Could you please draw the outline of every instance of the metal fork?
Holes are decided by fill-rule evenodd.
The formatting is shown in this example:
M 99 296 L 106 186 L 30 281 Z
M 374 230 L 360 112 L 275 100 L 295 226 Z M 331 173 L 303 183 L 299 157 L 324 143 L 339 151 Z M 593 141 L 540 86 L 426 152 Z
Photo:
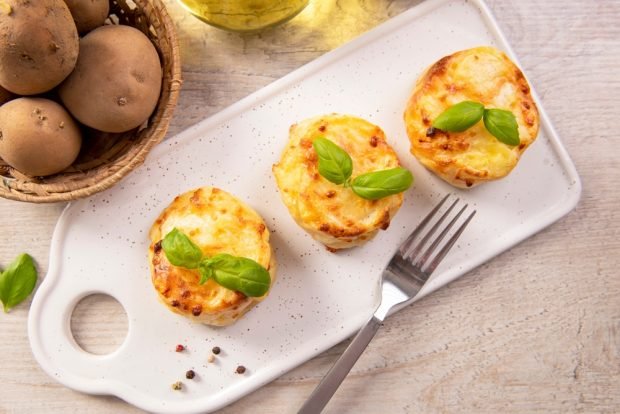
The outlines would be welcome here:
M 322 411 L 380 327 L 382 322 L 393 308 L 415 298 L 436 268 L 457 240 L 475 214 L 475 210 L 469 214 L 442 245 L 442 242 L 467 208 L 467 203 L 454 215 L 453 211 L 460 201 L 458 197 L 440 216 L 440 210 L 451 195 L 447 194 L 434 208 L 399 247 L 383 272 L 381 286 L 381 302 L 371 318 L 361 329 L 297 414 L 314 414 Z M 447 224 L 443 224 L 452 214 L 454 216 Z M 422 232 L 428 226 L 432 227 L 422 236 Z

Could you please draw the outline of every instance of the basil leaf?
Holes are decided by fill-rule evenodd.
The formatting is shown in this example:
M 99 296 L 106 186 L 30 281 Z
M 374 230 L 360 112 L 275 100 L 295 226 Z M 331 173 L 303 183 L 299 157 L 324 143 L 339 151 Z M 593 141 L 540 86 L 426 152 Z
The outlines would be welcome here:
M 199 284 L 204 284 L 209 279 L 213 277 L 213 270 L 210 266 L 210 262 L 209 264 L 207 259 L 201 262 L 198 268 L 200 273 L 201 277 L 199 281 Z
M 464 101 L 450 107 L 439 115 L 433 122 L 432 126 L 437 129 L 450 132 L 461 132 L 476 124 L 484 116 L 484 105 L 480 103 L 472 101 Z
M 313 146 L 318 156 L 318 168 L 319 174 L 331 182 L 337 184 L 343 184 L 348 180 L 352 173 L 352 160 L 348 153 L 336 144 L 329 140 L 323 137 L 317 137 L 313 142 Z
M 500 141 L 508 145 L 515 146 L 520 143 L 518 128 L 518 126 L 515 115 L 510 111 L 499 109 L 485 109 L 484 114 L 484 124 L 487 130 Z
M 175 228 L 167 234 L 162 241 L 162 247 L 166 256 L 170 263 L 176 266 L 184 267 L 190 269 L 194 269 L 198 267 L 203 256 L 202 252 L 199 247 L 190 240 L 188 236 L 181 232 L 176 228 Z
M 27 254 L 21 254 L 14 260 L 4 272 L 0 274 L 0 301 L 2 301 L 5 313 L 20 303 L 30 295 L 36 285 L 37 279 L 37 272 L 32 257 Z
M 411 185 L 413 181 L 413 176 L 407 169 L 400 167 L 364 174 L 357 177 L 352 181 L 351 188 L 360 197 L 371 200 L 376 200 L 384 197 L 402 192 L 408 189 Z
M 238 291 L 249 297 L 256 297 L 263 296 L 269 289 L 271 282 L 271 278 L 268 271 L 262 266 L 254 260 L 242 257 L 238 257 L 227 254 L 219 254 L 204 260 L 202 265 L 211 269 L 213 279 L 222 286 L 234 291 Z

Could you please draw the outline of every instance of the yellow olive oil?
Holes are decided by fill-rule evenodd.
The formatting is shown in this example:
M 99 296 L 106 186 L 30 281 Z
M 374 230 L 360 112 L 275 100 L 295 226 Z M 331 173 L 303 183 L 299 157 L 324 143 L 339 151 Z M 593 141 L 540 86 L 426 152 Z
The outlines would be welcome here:
M 179 0 L 191 13 L 213 26 L 237 32 L 249 32 L 256 31 L 279 24 L 295 16 L 307 5 L 309 0 Z

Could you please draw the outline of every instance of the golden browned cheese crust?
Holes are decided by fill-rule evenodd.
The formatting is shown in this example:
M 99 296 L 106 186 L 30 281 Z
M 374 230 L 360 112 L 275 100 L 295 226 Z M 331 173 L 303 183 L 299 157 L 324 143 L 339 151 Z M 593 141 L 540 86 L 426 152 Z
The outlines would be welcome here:
M 190 237 L 201 249 L 205 255 L 210 256 L 220 253 L 226 253 L 255 260 L 269 271 L 273 285 L 275 278 L 275 260 L 269 241 L 269 232 L 260 216 L 252 209 L 225 191 L 211 187 L 202 187 L 177 196 L 171 204 L 164 210 L 151 227 L 150 236 L 149 258 L 153 284 L 161 299 L 172 311 L 202 323 L 219 326 L 230 325 L 265 297 L 255 298 L 247 297 L 243 294 L 223 287 L 211 280 L 202 285 L 199 284 L 200 272 L 170 265 L 161 246 L 161 241 L 167 233 L 176 228 Z
M 477 47 L 452 54 L 441 59 L 430 67 L 419 79 L 406 107 L 404 118 L 411 145 L 411 152 L 423 165 L 454 186 L 465 188 L 487 181 L 504 177 L 514 168 L 523 152 L 537 137 L 539 126 L 539 114 L 526 79 L 519 68 L 502 52 L 492 47 Z M 499 141 L 486 130 L 482 121 L 463 132 L 428 131 L 433 121 L 449 107 L 465 100 L 481 102 L 487 108 L 509 109 L 516 117 L 519 131 L 520 145 L 510 146 Z
M 327 138 L 341 147 L 350 155 L 353 161 L 353 178 L 364 173 L 394 168 L 400 165 L 398 158 L 387 142 L 384 132 L 377 126 L 357 117 L 335 114 L 311 118 L 291 126 L 288 142 L 278 163 L 273 166 L 273 172 L 282 198 L 294 220 L 314 238 L 324 244 L 331 250 L 336 250 L 360 245 L 372 238 L 381 229 L 387 229 L 392 219 L 402 204 L 403 193 L 390 196 L 374 201 L 366 200 L 358 196 L 350 189 L 330 182 L 319 174 L 317 155 L 312 144 L 315 139 L 320 136 Z

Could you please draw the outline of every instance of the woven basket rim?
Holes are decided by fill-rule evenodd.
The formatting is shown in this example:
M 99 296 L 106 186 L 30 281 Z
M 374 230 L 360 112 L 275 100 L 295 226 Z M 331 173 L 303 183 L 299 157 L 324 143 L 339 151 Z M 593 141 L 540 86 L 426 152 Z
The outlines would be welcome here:
M 31 182 L 22 182 L 17 178 L 11 178 L 0 176 L 0 197 L 12 200 L 37 203 L 65 202 L 82 198 L 98 193 L 111 187 L 144 163 L 146 157 L 153 147 L 162 141 L 167 132 L 170 120 L 177 102 L 182 82 L 180 56 L 177 37 L 173 22 L 161 0 L 132 0 L 138 7 L 148 4 L 156 11 L 165 36 L 171 47 L 170 55 L 166 57 L 170 60 L 170 73 L 164 73 L 164 79 L 169 91 L 168 98 L 164 103 L 161 96 L 158 106 L 163 105 L 163 109 L 158 117 L 149 125 L 150 133 L 133 156 L 118 168 L 101 171 L 96 182 L 74 188 L 68 188 L 68 191 L 58 191 L 57 187 L 63 187 L 57 183 L 53 184 L 39 184 Z

